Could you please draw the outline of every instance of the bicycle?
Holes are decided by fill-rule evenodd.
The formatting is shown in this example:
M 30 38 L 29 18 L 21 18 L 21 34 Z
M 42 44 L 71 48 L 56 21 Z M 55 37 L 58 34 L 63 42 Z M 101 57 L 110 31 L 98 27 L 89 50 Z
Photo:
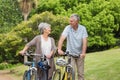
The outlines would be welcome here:
M 41 56 L 40 54 L 33 54 L 30 52 L 26 52 L 24 56 L 28 56 L 28 57 L 32 58 L 32 61 L 28 61 L 23 64 L 28 66 L 28 70 L 25 70 L 23 77 L 23 80 L 39 80 L 38 77 L 37 70 L 37 66 L 43 71 L 43 75 L 44 75 L 42 78 L 42 80 L 48 80 L 48 71 L 50 68 L 50 66 L 49 66 L 45 56 Z M 35 59 L 36 55 L 38 57 L 40 57 L 40 59 L 38 63 Z
M 66 56 L 68 57 L 67 63 L 66 60 L 62 58 L 58 58 L 56 62 L 56 66 L 57 65 L 61 67 L 64 67 L 65 68 L 63 76 L 62 76 L 61 72 L 62 72 L 60 68 L 56 69 L 53 74 L 52 79 L 53 80 L 75 80 L 75 74 L 72 67 L 71 62 L 71 57 L 74 57 L 72 56 L 77 57 L 79 56 L 77 55 L 72 55 L 68 52 L 66 52 L 65 55 Z

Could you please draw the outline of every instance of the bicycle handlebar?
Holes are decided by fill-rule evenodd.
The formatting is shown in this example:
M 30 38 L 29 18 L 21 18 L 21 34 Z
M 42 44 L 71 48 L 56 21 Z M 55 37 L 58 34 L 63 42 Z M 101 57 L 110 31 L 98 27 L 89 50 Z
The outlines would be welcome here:
M 79 58 L 80 56 L 81 55 L 69 53 L 69 51 L 65 51 L 67 52 L 64 52 L 64 56 L 71 56 L 75 58 Z
M 39 54 L 33 54 L 25 53 L 24 56 L 42 56 Z
M 31 51 L 26 51 L 24 55 L 24 56 L 33 57 L 39 57 L 45 59 L 47 57 L 44 55 L 34 53 Z

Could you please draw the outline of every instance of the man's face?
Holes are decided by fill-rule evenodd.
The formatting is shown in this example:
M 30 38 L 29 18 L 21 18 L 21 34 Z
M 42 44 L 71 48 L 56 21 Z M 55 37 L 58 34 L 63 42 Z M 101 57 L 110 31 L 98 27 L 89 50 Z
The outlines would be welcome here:
M 78 26 L 78 20 L 77 20 L 73 17 L 71 17 L 69 21 L 69 24 L 73 27 Z

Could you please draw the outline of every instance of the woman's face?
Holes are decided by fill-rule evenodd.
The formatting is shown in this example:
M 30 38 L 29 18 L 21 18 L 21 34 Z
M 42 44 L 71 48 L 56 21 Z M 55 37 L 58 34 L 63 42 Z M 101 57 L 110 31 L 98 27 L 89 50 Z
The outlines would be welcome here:
M 52 28 L 48 27 L 44 29 L 44 33 L 49 34 L 51 33 L 51 29 Z

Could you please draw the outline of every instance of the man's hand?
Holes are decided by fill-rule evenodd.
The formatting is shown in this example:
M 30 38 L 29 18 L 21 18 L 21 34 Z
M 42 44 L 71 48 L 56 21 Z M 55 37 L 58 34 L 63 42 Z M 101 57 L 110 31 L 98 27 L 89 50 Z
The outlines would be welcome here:
M 58 49 L 58 54 L 63 55 L 64 53 L 65 52 L 60 49 Z
M 80 54 L 80 58 L 85 58 L 86 54 L 85 53 L 81 53 L 83 54 Z

